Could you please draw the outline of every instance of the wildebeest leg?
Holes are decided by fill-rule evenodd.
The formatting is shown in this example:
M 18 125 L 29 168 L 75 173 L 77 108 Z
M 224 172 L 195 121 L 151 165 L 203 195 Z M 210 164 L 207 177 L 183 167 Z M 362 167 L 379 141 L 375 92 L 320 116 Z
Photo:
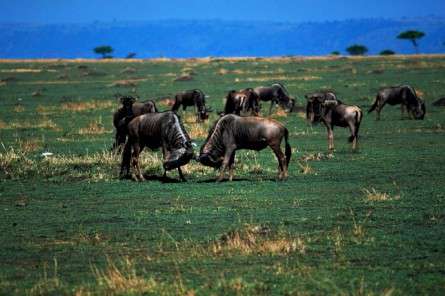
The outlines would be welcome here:
M 235 155 L 235 151 L 234 151 L 231 156 L 230 158 L 229 165 L 229 181 L 232 181 L 233 180 L 234 172 L 234 165 Z
M 217 179 L 218 182 L 222 181 L 224 178 L 224 173 L 228 166 L 230 162 L 231 157 L 235 150 L 235 149 L 231 147 L 232 148 L 226 148 L 226 150 L 221 168 L 219 177 Z
M 376 120 L 380 120 L 380 113 L 382 109 L 386 103 L 384 102 L 385 103 L 381 103 L 379 102 L 376 108 Z
M 137 142 L 136 141 L 133 145 L 132 160 L 132 164 L 133 166 L 136 170 L 137 175 L 136 178 L 140 180 L 138 181 L 142 181 L 145 180 L 145 179 L 142 174 L 139 164 L 138 157 L 139 159 L 139 155 L 142 150 L 142 149 L 141 145 Z
M 178 171 L 181 181 L 186 182 L 187 181 L 184 176 L 180 167 L 178 167 Z
M 269 115 L 273 114 L 272 113 L 272 110 L 275 104 L 275 102 L 272 98 L 269 110 Z
M 405 106 L 402 102 L 401 107 L 401 119 L 405 118 L 404 117 L 404 114 L 406 110 Z
M 122 161 L 121 165 L 120 178 L 124 178 L 128 176 L 130 173 L 131 152 L 131 150 L 132 144 L 129 142 L 128 141 L 124 147 L 124 150 L 122 156 Z
M 167 151 L 167 146 L 166 148 L 165 143 L 163 143 L 162 146 L 163 159 L 165 159 Z M 164 179 L 168 178 L 167 177 L 167 171 L 164 167 L 164 173 L 162 177 Z
M 334 149 L 334 142 L 333 127 L 329 125 L 326 125 L 328 134 L 328 150 L 332 152 Z
M 351 134 L 350 138 L 349 138 L 352 143 L 352 149 L 354 150 L 356 149 L 357 141 L 357 132 L 356 123 L 351 121 L 349 122 L 348 123 Z
M 281 181 L 284 178 L 286 165 L 286 159 L 284 154 L 281 150 L 280 145 L 280 143 L 276 143 L 278 144 L 273 144 L 270 146 L 276 156 L 279 165 L 278 168 L 278 177 Z

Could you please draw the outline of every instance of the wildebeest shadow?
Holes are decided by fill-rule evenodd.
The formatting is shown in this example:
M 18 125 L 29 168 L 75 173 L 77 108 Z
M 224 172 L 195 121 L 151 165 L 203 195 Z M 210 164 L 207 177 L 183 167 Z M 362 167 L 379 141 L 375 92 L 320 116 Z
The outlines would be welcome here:
M 232 181 L 229 181 L 229 179 L 225 179 L 220 182 L 217 181 L 216 178 L 211 178 L 213 179 L 209 179 L 196 181 L 196 183 L 219 183 L 232 182 L 249 181 L 253 182 L 260 181 L 256 179 L 242 178 L 233 178 Z M 261 181 L 277 181 L 277 179 L 271 178 L 262 178 Z
M 157 175 L 150 175 L 146 173 L 142 176 L 144 176 L 145 181 L 158 181 L 162 183 L 180 183 L 183 181 L 179 180 L 181 179 L 171 178 L 167 176 L 166 177 Z

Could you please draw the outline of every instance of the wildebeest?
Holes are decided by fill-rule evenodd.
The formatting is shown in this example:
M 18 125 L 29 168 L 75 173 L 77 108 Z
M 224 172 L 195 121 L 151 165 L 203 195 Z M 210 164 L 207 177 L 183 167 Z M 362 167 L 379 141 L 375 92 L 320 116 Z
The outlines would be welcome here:
M 129 96 L 125 96 L 120 98 L 122 106 L 114 113 L 113 118 L 113 124 L 116 130 L 115 141 L 113 145 L 113 149 L 119 148 L 120 150 L 121 145 L 125 143 L 127 134 L 127 125 L 130 120 L 137 116 L 147 113 L 157 113 L 158 110 L 154 101 L 150 100 L 142 102 L 136 102 L 136 98 Z
M 291 148 L 288 141 L 288 130 L 280 123 L 274 120 L 258 117 L 242 117 L 232 114 L 228 114 L 218 119 L 210 130 L 207 139 L 201 148 L 198 160 L 204 165 L 216 168 L 221 168 L 220 174 L 217 180 L 220 181 L 224 179 L 224 171 L 229 167 L 229 180 L 233 179 L 233 171 L 235 156 L 235 151 L 240 149 L 261 150 L 268 146 L 272 149 L 276 156 L 278 161 L 278 178 L 281 179 L 288 177 L 288 166 L 291 156 Z M 285 143 L 285 155 L 281 150 L 280 145 L 284 137 Z
M 271 114 L 273 106 L 277 104 L 290 111 L 291 112 L 295 104 L 295 99 L 291 98 L 288 93 L 286 88 L 280 83 L 275 83 L 268 87 L 262 86 L 254 88 L 254 92 L 258 95 L 260 101 L 269 101 L 271 102 L 269 110 L 269 115 Z
M 164 160 L 163 164 L 165 177 L 167 171 L 177 168 L 182 181 L 186 181 L 180 167 L 188 163 L 193 157 L 193 147 L 189 136 L 184 128 L 178 115 L 171 111 L 144 114 L 134 118 L 127 124 L 128 134 L 128 139 L 123 152 L 120 177 L 125 177 L 130 175 L 130 162 L 137 172 L 136 179 L 145 180 L 140 169 L 138 160 L 140 152 L 146 147 L 152 149 L 162 148 Z
M 425 113 L 425 104 L 423 100 L 419 97 L 418 97 L 414 88 L 408 85 L 403 85 L 401 86 L 389 87 L 379 90 L 374 103 L 367 113 L 369 113 L 376 109 L 376 120 L 380 120 L 380 113 L 385 104 L 393 105 L 400 104 L 401 106 L 401 114 L 403 118 L 403 115 L 406 108 L 409 115 L 414 117 L 416 119 L 424 119 Z
M 175 94 L 175 101 L 173 106 L 171 110 L 177 112 L 182 104 L 184 112 L 188 106 L 194 106 L 196 111 L 197 122 L 205 121 L 204 120 L 208 119 L 208 112 L 212 112 L 211 108 L 207 108 L 205 100 L 206 96 L 201 90 L 197 89 L 189 90 L 179 93 Z
M 356 150 L 359 129 L 363 114 L 361 110 L 358 106 L 347 105 L 338 100 L 334 92 L 328 91 L 321 92 L 318 92 L 305 95 L 306 99 L 307 99 L 306 114 L 307 119 L 312 123 L 322 122 L 326 126 L 328 133 L 328 150 L 334 150 L 334 139 L 333 132 L 334 126 L 349 127 L 351 134 L 348 140 L 352 143 L 352 148 Z
M 224 114 L 232 114 L 241 115 L 241 113 L 246 113 L 250 111 L 251 115 L 257 116 L 259 112 L 259 99 L 257 95 L 252 88 L 243 89 L 238 91 L 234 90 L 229 91 L 227 95 L 224 110 Z

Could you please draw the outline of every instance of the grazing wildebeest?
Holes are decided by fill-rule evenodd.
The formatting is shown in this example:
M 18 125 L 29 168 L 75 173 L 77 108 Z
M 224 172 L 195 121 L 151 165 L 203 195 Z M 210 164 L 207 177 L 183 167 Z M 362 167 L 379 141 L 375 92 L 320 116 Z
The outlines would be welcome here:
M 285 109 L 288 109 L 291 113 L 295 103 L 295 99 L 291 98 L 288 93 L 286 88 L 280 83 L 273 83 L 270 87 L 266 87 L 262 86 L 254 88 L 254 92 L 258 95 L 260 101 L 269 101 L 271 102 L 269 110 L 269 115 L 271 114 L 273 106 L 277 104 L 281 106 Z
M 165 112 L 144 114 L 134 118 L 127 124 L 128 134 L 128 139 L 123 152 L 121 168 L 121 177 L 126 177 L 130 175 L 130 162 L 137 172 L 135 179 L 144 180 L 143 176 L 140 169 L 138 160 L 140 152 L 146 147 L 153 149 L 162 148 L 164 160 L 163 164 L 165 177 L 167 171 L 177 168 L 182 181 L 186 181 L 180 167 L 188 163 L 194 157 L 192 143 L 178 115 L 170 110 Z
M 328 91 L 323 91 L 305 95 L 306 99 L 308 100 L 306 108 L 306 115 L 308 120 L 312 123 L 322 122 L 326 126 L 328 133 L 328 150 L 334 150 L 334 141 L 333 130 L 334 126 L 349 127 L 351 134 L 348 140 L 352 143 L 352 150 L 357 148 L 358 133 L 363 114 L 361 110 L 358 106 L 347 105 L 338 100 L 334 92 Z
M 205 104 L 205 100 L 206 96 L 201 90 L 197 89 L 189 90 L 179 93 L 175 94 L 175 101 L 173 106 L 171 110 L 177 112 L 182 104 L 184 112 L 188 106 L 194 106 L 196 111 L 197 123 L 203 121 L 209 118 L 208 112 L 212 112 L 211 108 L 207 108 Z
M 129 96 L 125 96 L 120 98 L 122 106 L 114 113 L 113 118 L 113 124 L 116 130 L 115 141 L 113 145 L 113 150 L 117 148 L 120 150 L 121 145 L 125 143 L 127 134 L 127 125 L 130 120 L 135 117 L 147 113 L 157 113 L 158 110 L 154 101 L 150 100 L 142 102 L 136 102 L 136 98 Z
M 401 114 L 402 118 L 406 108 L 408 110 L 408 114 L 416 119 L 424 119 L 425 113 L 425 104 L 423 100 L 419 97 L 417 95 L 413 87 L 406 85 L 390 87 L 380 89 L 374 103 L 367 113 L 369 113 L 376 109 L 376 120 L 380 120 L 380 113 L 382 109 L 385 104 L 393 105 L 400 104 L 401 106 Z
M 216 168 L 221 168 L 220 174 L 217 180 L 222 181 L 224 177 L 224 171 L 229 167 L 229 180 L 233 179 L 233 171 L 235 156 L 235 151 L 240 149 L 261 150 L 269 146 L 276 155 L 278 162 L 279 180 L 288 177 L 288 166 L 291 156 L 291 148 L 288 142 L 288 130 L 280 123 L 274 120 L 258 117 L 242 117 L 232 114 L 228 114 L 218 119 L 210 130 L 207 138 L 200 151 L 199 162 L 204 165 Z M 280 145 L 284 137 L 285 143 L 285 155 L 281 150 Z
M 257 116 L 259 112 L 259 99 L 257 95 L 252 88 L 243 89 L 238 91 L 232 90 L 227 94 L 226 99 L 224 110 L 224 114 L 232 114 L 241 115 L 241 113 L 246 113 L 250 111 L 252 115 Z

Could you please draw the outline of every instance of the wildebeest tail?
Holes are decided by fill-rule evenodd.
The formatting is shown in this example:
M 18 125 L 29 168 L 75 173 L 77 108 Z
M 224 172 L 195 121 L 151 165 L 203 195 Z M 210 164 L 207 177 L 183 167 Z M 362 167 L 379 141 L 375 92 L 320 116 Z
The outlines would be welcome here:
M 376 109 L 379 99 L 379 96 L 377 96 L 374 103 L 368 111 L 368 113 L 370 113 Z
M 284 136 L 285 140 L 285 147 L 286 165 L 288 166 L 290 161 L 292 152 L 291 147 L 288 140 L 288 131 L 285 127 L 285 132 Z
M 363 112 L 361 110 L 357 110 L 355 114 L 355 134 L 350 136 L 348 139 L 348 142 L 353 142 L 354 138 L 357 137 L 358 139 L 358 134 L 361 122 L 363 116 Z

